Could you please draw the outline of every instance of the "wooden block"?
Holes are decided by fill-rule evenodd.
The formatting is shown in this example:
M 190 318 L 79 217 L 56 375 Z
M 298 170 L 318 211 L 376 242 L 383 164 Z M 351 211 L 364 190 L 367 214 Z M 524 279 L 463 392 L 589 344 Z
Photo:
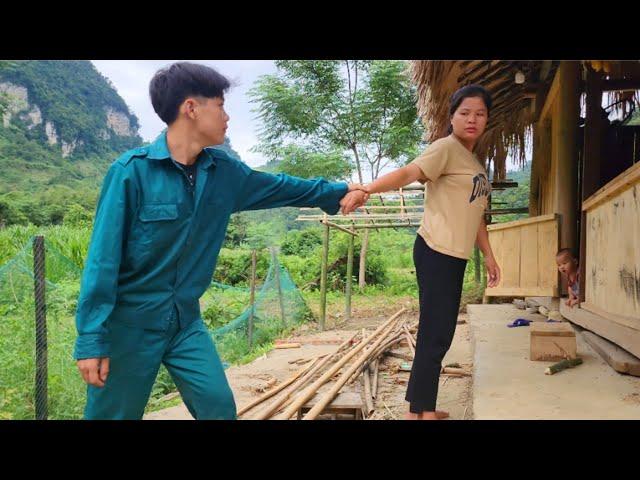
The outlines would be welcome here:
M 530 360 L 535 361 L 559 361 L 565 359 L 567 355 L 571 358 L 577 358 L 577 350 L 575 332 L 569 323 L 551 323 L 535 322 L 530 325 Z
M 329 409 L 350 409 L 359 408 L 363 406 L 361 395 L 355 392 L 340 392 L 326 408 Z M 318 394 L 304 404 L 302 408 L 311 408 L 316 405 L 316 401 L 319 399 Z
M 362 418 L 362 411 L 364 407 L 361 395 L 355 392 L 341 392 L 334 398 L 332 402 L 325 407 L 322 412 L 323 414 L 327 413 L 334 414 L 333 419 L 337 418 L 335 415 L 347 413 L 352 415 L 357 420 Z M 298 419 L 302 418 L 303 414 L 312 409 L 321 395 L 317 394 L 304 404 L 298 411 Z
M 640 376 L 640 359 L 632 355 L 628 352 L 615 344 L 589 331 L 583 331 L 582 334 L 585 340 L 612 368 L 618 372 L 636 376 Z

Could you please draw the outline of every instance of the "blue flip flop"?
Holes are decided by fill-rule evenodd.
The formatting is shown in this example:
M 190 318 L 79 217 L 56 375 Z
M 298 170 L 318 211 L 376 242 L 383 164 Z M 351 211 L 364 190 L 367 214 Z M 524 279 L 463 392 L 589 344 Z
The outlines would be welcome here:
M 532 322 L 530 320 L 522 319 L 523 318 L 518 318 L 512 323 L 507 325 L 509 328 L 523 326 L 530 326 L 528 325 Z

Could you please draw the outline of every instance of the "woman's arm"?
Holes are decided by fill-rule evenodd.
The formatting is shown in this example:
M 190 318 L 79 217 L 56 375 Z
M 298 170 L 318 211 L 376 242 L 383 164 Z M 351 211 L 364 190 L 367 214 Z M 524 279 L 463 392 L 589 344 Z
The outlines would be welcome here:
M 373 182 L 363 187 L 363 190 L 370 194 L 384 192 L 397 189 L 405 186 L 418 180 L 427 181 L 421 169 L 416 164 L 409 164 L 384 175 Z
M 486 227 L 486 223 L 483 215 L 477 234 L 476 244 L 483 253 L 488 275 L 488 280 L 487 287 L 494 287 L 498 285 L 500 281 L 501 273 L 491 248 Z

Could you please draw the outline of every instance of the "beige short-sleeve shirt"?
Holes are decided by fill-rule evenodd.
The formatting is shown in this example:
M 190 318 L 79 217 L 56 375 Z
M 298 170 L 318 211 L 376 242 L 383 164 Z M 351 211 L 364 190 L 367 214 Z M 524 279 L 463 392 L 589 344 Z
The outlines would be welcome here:
M 418 232 L 433 250 L 462 259 L 468 259 L 471 255 L 481 220 L 488 203 L 488 196 L 492 190 L 486 171 L 476 157 L 452 134 L 434 142 L 418 157 L 412 162 L 420 168 L 428 179 L 426 183 L 424 213 Z

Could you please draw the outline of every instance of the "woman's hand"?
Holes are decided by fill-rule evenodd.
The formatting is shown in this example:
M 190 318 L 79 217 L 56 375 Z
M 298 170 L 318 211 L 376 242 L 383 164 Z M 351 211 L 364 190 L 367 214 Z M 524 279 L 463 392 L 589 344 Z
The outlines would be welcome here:
M 494 257 L 493 256 L 489 257 L 485 257 L 485 263 L 487 271 L 488 280 L 487 285 L 488 287 L 492 288 L 496 286 L 500 283 L 501 276 L 501 272 L 499 267 Z
M 368 186 L 358 183 L 352 183 L 348 185 L 348 191 L 350 192 L 359 190 L 364 192 L 368 194 L 369 193 Z
M 352 212 L 356 209 L 364 205 L 368 201 L 369 195 L 364 191 L 357 189 L 348 192 L 341 200 L 340 203 L 342 214 L 346 215 Z

